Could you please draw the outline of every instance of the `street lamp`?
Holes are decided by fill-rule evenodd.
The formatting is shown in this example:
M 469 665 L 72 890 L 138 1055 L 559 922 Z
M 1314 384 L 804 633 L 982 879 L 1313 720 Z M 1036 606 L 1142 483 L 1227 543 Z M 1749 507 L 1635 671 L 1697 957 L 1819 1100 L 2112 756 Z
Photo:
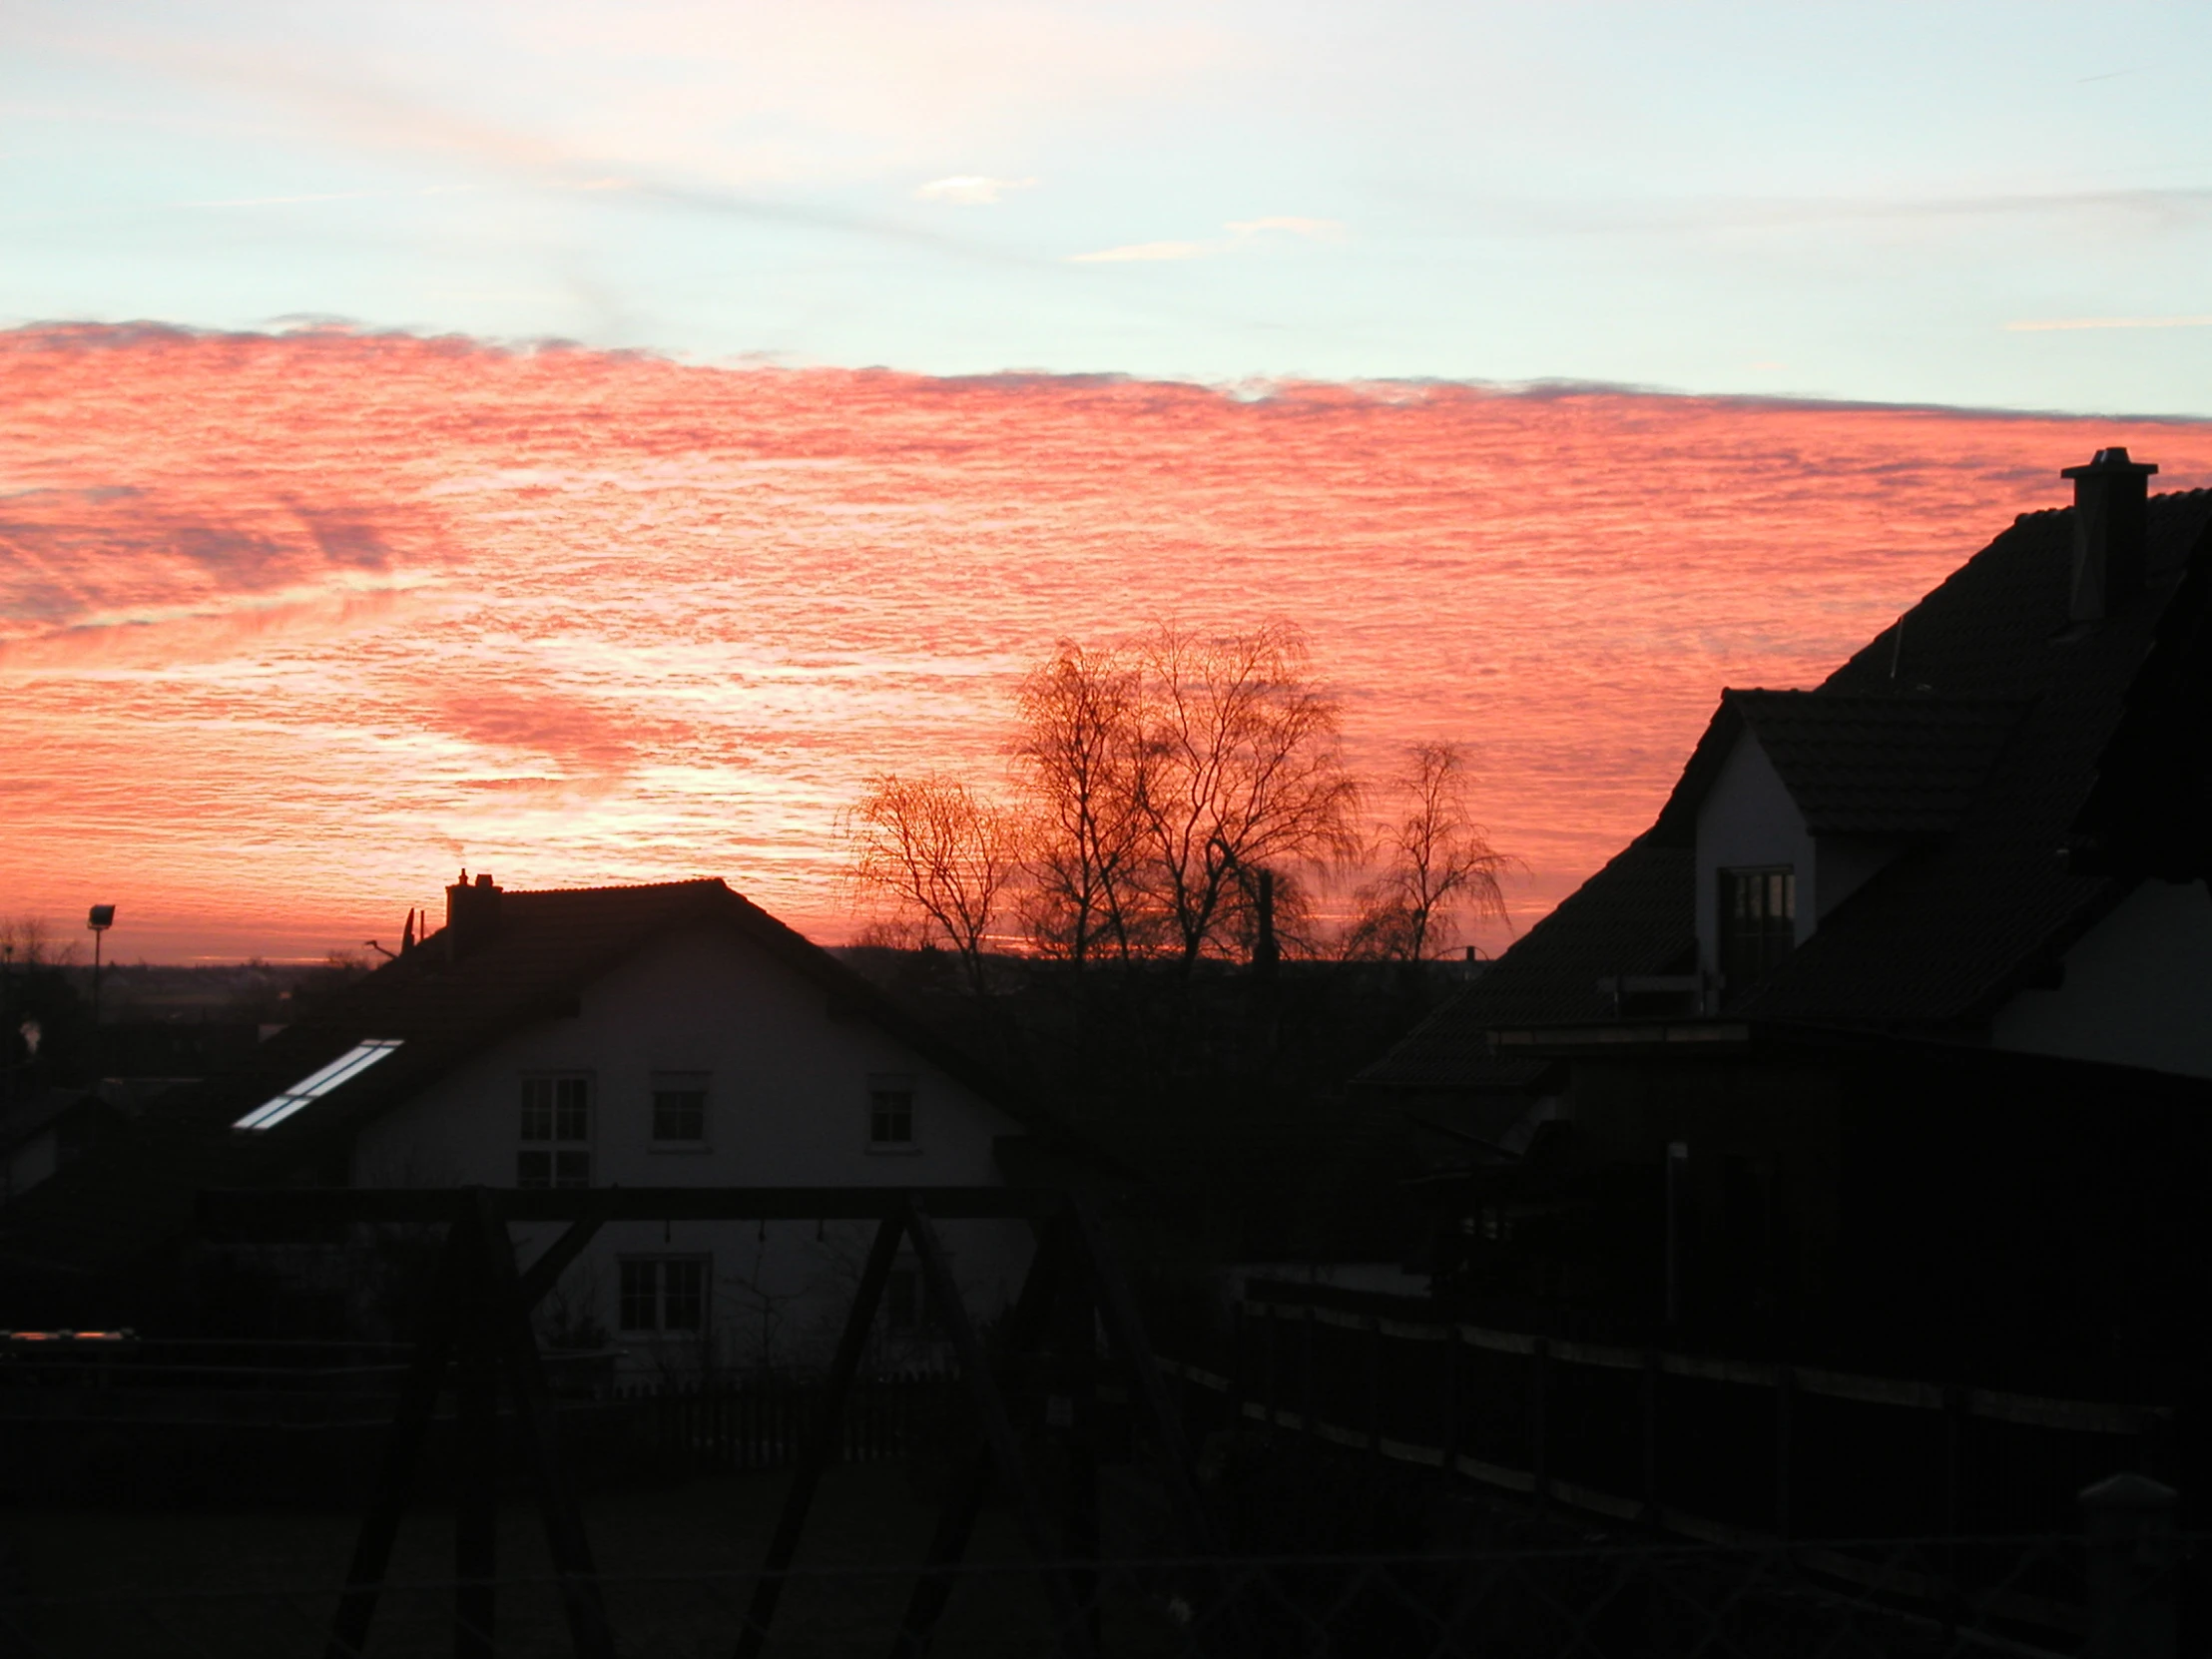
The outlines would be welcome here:
M 116 907 L 113 903 L 91 905 L 87 926 L 95 935 L 95 967 L 93 985 L 93 1022 L 95 1030 L 95 1053 L 97 1053 L 97 1034 L 101 1019 L 101 951 L 104 932 L 114 924 Z

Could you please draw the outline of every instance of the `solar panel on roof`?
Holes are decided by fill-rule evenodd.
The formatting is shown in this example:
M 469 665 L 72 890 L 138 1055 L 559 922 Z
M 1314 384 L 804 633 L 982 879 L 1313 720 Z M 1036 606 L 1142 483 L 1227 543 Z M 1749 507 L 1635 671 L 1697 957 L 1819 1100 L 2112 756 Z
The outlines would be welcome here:
M 362 1041 L 336 1059 L 255 1109 L 232 1126 L 238 1131 L 266 1131 L 368 1069 L 402 1044 L 399 1038 L 370 1038 Z

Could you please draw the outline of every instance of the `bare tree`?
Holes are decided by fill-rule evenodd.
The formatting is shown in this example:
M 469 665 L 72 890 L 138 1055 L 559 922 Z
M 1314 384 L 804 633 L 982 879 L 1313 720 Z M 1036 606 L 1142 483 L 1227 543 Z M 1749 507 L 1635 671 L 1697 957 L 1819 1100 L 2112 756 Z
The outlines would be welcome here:
M 847 832 L 854 844 L 853 878 L 860 892 L 889 900 L 894 908 L 946 942 L 956 952 L 975 991 L 983 988 L 983 947 L 1007 887 L 1019 868 L 1016 830 L 1008 814 L 958 782 L 933 775 L 910 780 L 887 774 L 877 777 L 847 820 Z
M 1271 624 L 1251 634 L 1209 638 L 1164 622 L 1141 644 L 1136 748 L 1131 767 L 1131 787 L 1142 854 L 1142 876 L 1169 934 L 1169 944 L 1186 966 L 1224 942 L 1224 924 L 1243 906 L 1255 871 L 1279 864 L 1337 862 L 1357 854 L 1358 786 L 1342 762 L 1339 705 L 1311 676 L 1303 635 L 1290 624 Z
M 78 948 L 74 940 L 57 949 L 54 945 L 52 932 L 43 918 L 28 914 L 12 918 L 0 917 L 0 959 L 24 966 L 43 966 L 53 963 L 74 965 Z
M 1347 956 L 1417 961 L 1452 937 L 1460 910 L 1503 921 L 1507 915 L 1500 880 L 1518 861 L 1493 849 L 1471 813 L 1465 755 L 1461 746 L 1441 741 L 1410 745 L 1394 792 L 1408 805 L 1405 816 L 1382 830 L 1376 849 L 1384 863 L 1381 876 L 1360 888 L 1361 911 L 1346 940 Z
M 1138 945 L 1140 893 L 1136 881 L 1142 827 L 1133 790 L 1137 749 L 1138 675 L 1120 654 L 1062 643 L 1050 659 L 1025 678 L 1018 694 L 1022 734 L 1015 750 L 1029 810 L 1024 923 L 1039 948 L 1081 966 L 1105 949 L 1127 958 Z

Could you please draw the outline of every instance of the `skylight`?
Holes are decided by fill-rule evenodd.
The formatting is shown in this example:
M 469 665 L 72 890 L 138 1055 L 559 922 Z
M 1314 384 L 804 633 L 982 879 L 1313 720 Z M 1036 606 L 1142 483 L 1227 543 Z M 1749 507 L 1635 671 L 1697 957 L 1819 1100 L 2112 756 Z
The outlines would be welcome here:
M 234 1123 L 235 1130 L 264 1132 L 362 1073 L 401 1045 L 401 1039 L 391 1038 L 367 1038 L 335 1060 L 275 1097 Z

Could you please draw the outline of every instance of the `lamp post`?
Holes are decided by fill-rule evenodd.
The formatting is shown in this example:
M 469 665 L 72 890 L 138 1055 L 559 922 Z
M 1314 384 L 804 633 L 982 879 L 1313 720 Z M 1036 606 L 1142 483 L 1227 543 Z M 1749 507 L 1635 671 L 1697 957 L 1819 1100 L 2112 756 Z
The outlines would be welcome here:
M 88 927 L 95 935 L 95 957 L 93 987 L 93 1053 L 95 1078 L 97 1082 L 100 1054 L 102 951 L 102 939 L 105 931 L 114 924 L 116 905 L 112 904 L 92 904 L 88 918 Z

